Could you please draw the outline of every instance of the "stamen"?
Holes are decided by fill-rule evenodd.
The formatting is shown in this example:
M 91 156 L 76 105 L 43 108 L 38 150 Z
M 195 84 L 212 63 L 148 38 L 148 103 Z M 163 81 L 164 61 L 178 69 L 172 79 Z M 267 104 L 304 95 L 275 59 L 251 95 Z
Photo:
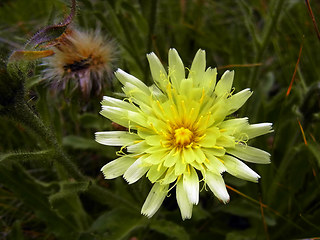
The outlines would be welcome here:
M 213 146 L 213 148 L 220 149 L 224 149 L 224 147 L 218 146 Z
M 205 96 L 205 92 L 203 88 L 202 90 L 202 95 L 199 101 L 200 103 L 201 105 L 203 101 Z
M 127 97 L 123 99 L 124 102 L 129 101 L 127 102 L 132 103 L 132 100 L 131 102 L 130 98 Z
M 175 156 L 180 153 L 180 151 L 178 147 L 177 149 L 173 155 L 171 156 Z
M 119 151 L 119 152 L 123 152 L 123 148 L 124 149 L 128 146 L 126 145 L 125 145 L 121 147 Z
M 206 137 L 207 134 L 203 134 L 202 136 L 198 137 L 197 136 L 197 141 L 199 141 L 203 139 L 205 137 Z
M 162 164 L 163 163 L 160 163 L 157 168 L 158 173 L 159 172 L 161 168 Z
M 206 183 L 205 181 L 202 187 L 199 191 L 200 192 L 204 191 L 202 190 L 208 191 L 206 187 Z
M 188 115 L 192 116 L 194 114 L 194 110 L 196 109 L 192 108 L 191 107 L 190 114 Z
M 224 164 L 224 161 L 221 159 L 217 157 L 218 160 Z
M 204 178 L 205 174 L 203 171 L 202 174 L 203 178 L 198 182 L 202 182 L 203 180 L 204 183 L 201 189 L 200 188 L 200 192 L 202 192 L 204 188 L 205 191 L 207 191 L 206 184 L 207 186 L 206 182 L 206 178 L 205 177 Z
M 183 114 L 186 115 L 186 108 L 184 100 L 181 100 L 181 105 L 183 110 Z
M 155 131 L 155 133 L 159 134 L 159 133 L 155 127 L 154 127 L 153 123 L 148 124 L 152 127 L 151 128 Z
M 191 148 L 194 143 L 195 142 L 191 142 L 190 144 L 185 147 L 187 148 Z
M 171 90 L 172 90 L 170 82 L 169 82 L 166 87 L 167 89 L 166 88 L 167 91 L 168 97 L 171 101 L 172 99 L 172 94 Z
M 203 119 L 203 115 L 201 115 L 199 119 L 195 125 L 198 126 L 202 120 Z
M 171 110 L 174 115 L 174 119 L 177 119 L 178 117 L 178 113 L 176 109 L 173 105 L 170 105 L 170 108 Z
M 211 112 L 209 112 L 208 111 L 207 116 L 205 123 L 205 127 L 207 127 L 210 119 L 211 117 Z
M 174 88 L 171 89 L 173 95 L 174 95 L 176 98 L 178 94 L 177 93 L 176 89 Z
M 193 132 L 192 132 L 187 128 L 182 127 L 180 128 L 179 128 L 174 131 L 175 143 L 176 144 L 181 146 L 185 146 L 190 144 L 193 137 Z
M 200 163 L 200 167 L 201 166 L 204 171 L 205 169 L 205 165 L 204 167 L 203 163 Z
M 157 101 L 156 101 L 158 106 L 163 114 L 165 114 L 165 112 L 162 106 L 159 101 L 158 99 Z
M 124 156 L 127 154 L 123 152 L 123 148 L 126 146 L 122 146 L 124 147 L 120 147 L 122 148 L 118 151 L 116 153 L 117 156 Z
M 128 120 L 128 130 L 129 134 L 132 134 L 134 132 L 131 132 L 131 126 L 132 128 L 131 123 L 131 122 L 132 121 Z
M 247 147 L 247 144 L 248 140 L 239 140 L 234 142 L 237 144 L 241 144 L 246 146 L 244 147 Z
M 176 181 L 173 186 L 168 189 L 168 193 L 176 186 L 181 177 L 181 175 L 179 175 Z
M 179 175 L 177 178 L 177 182 L 180 180 L 182 175 Z
M 133 157 L 132 157 L 137 159 L 143 156 L 146 156 L 146 154 L 140 154 Z M 150 156 L 150 154 L 147 157 Z M 145 158 L 147 158 L 145 157 Z
M 168 79 L 165 74 L 161 71 L 160 73 L 160 77 L 162 80 L 163 81 L 168 80 Z
M 231 97 L 234 92 L 235 90 L 235 87 L 232 87 L 230 94 Z
M 167 138 L 169 137 L 167 133 L 166 134 L 164 130 L 162 130 L 161 129 L 160 134 Z

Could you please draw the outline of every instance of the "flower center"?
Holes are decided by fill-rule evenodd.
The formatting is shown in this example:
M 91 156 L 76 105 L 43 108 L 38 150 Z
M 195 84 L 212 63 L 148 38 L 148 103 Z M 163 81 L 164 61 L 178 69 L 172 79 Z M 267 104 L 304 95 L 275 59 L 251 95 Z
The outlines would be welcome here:
M 178 145 L 183 146 L 189 145 L 190 144 L 193 137 L 193 131 L 192 133 L 189 129 L 182 127 L 177 129 L 174 132 L 175 143 Z

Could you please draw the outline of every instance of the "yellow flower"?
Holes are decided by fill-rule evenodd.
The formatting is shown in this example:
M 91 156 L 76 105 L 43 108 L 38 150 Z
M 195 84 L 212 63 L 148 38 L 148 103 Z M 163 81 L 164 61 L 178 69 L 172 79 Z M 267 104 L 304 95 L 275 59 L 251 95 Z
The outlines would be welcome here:
M 54 88 L 66 88 L 70 81 L 72 81 L 72 85 L 76 87 L 80 86 L 80 90 L 85 98 L 88 98 L 92 93 L 97 95 L 100 94 L 106 78 L 111 72 L 112 61 L 114 60 L 115 48 L 113 43 L 104 39 L 98 31 L 92 32 L 83 32 L 73 29 L 68 29 L 64 34 L 54 41 L 53 48 L 55 54 L 51 57 L 49 57 L 45 63 L 46 67 L 44 71 L 44 77 L 52 82 Z
M 154 53 L 147 56 L 155 85 L 148 87 L 138 79 L 120 69 L 114 74 L 123 85 L 123 90 L 128 98 L 124 101 L 105 96 L 102 102 L 102 109 L 101 114 L 112 121 L 127 127 L 129 131 L 96 132 L 96 141 L 104 145 L 121 146 L 122 156 L 104 166 L 102 171 L 106 179 L 111 179 L 122 175 L 131 184 L 137 181 L 146 174 L 147 178 L 154 184 L 142 208 L 142 214 L 150 217 L 154 215 L 168 194 L 169 189 L 176 187 L 176 196 L 183 220 L 192 216 L 192 206 L 198 204 L 199 198 L 199 179 L 203 179 L 215 196 L 226 204 L 230 200 L 221 174 L 226 171 L 236 177 L 250 181 L 257 182 L 260 176 L 248 167 L 243 161 L 265 164 L 270 163 L 270 154 L 262 150 L 247 145 L 248 140 L 272 131 L 270 122 L 250 125 L 247 118 L 236 118 L 226 117 L 238 110 L 252 94 L 249 88 L 233 95 L 232 85 L 235 72 L 226 71 L 216 84 L 217 70 L 210 68 L 206 69 L 205 51 L 199 50 L 194 59 L 187 78 L 185 74 L 185 68 L 176 50 L 169 49 L 169 66 L 168 74 Z

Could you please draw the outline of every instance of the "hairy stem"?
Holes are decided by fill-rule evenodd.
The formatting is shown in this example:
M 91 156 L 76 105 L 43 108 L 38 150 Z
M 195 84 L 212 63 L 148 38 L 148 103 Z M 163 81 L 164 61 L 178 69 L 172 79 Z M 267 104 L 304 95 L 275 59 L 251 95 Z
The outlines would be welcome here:
M 77 167 L 66 154 L 65 154 L 52 131 L 48 127 L 44 125 L 43 121 L 34 113 L 26 103 L 22 101 L 18 101 L 13 105 L 8 107 L 6 113 L 14 119 L 20 122 L 27 127 L 32 131 L 38 135 L 47 145 L 55 150 L 55 157 L 58 163 L 65 167 L 69 174 L 74 178 L 78 180 L 84 180 L 85 178 L 80 172 Z
M 66 170 L 71 177 L 79 181 L 90 181 L 91 179 L 80 172 L 78 168 L 71 160 L 61 147 L 51 129 L 44 125 L 43 121 L 35 114 L 25 102 L 20 101 L 15 104 L 11 106 L 6 108 L 6 114 L 15 120 L 20 122 L 27 127 L 32 131 L 38 135 L 48 146 L 53 148 L 56 161 Z M 122 204 L 130 208 L 135 209 L 139 209 L 139 207 L 125 199 L 117 197 L 102 187 L 98 186 L 93 180 L 90 182 L 94 183 L 88 188 L 88 195 L 94 199 L 98 202 L 102 203 L 106 203 Z

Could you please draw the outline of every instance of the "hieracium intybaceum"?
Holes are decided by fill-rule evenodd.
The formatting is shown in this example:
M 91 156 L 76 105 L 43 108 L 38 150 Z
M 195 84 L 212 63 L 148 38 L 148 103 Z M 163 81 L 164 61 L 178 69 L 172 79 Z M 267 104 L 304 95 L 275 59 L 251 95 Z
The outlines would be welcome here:
M 153 53 L 147 55 L 153 80 L 155 84 L 149 87 L 138 79 L 120 69 L 115 74 L 117 78 L 123 85 L 123 91 L 128 98 L 121 100 L 105 96 L 103 100 L 101 114 L 112 121 L 127 128 L 128 131 L 96 132 L 96 141 L 102 144 L 112 146 L 121 146 L 120 157 L 108 163 L 101 169 L 106 179 L 112 179 L 122 175 L 127 182 L 131 184 L 137 181 L 146 174 L 153 186 L 141 210 L 142 214 L 150 217 L 154 215 L 161 205 L 168 192 L 175 187 L 177 202 L 183 219 L 191 218 L 193 205 L 197 205 L 199 201 L 199 181 L 203 181 L 218 199 L 225 203 L 229 202 L 229 196 L 222 176 L 222 172 L 227 172 L 236 177 L 253 182 L 257 182 L 260 176 L 246 165 L 243 161 L 264 164 L 270 163 L 270 154 L 262 150 L 247 145 L 248 140 L 272 131 L 272 123 L 248 124 L 248 118 L 234 118 L 230 115 L 238 110 L 253 93 L 249 89 L 245 89 L 233 95 L 232 85 L 234 76 L 234 71 L 226 71 L 218 82 L 216 82 L 217 69 L 206 68 L 205 51 L 201 50 L 197 52 L 187 76 L 183 63 L 175 49 L 169 49 L 169 62 L 168 73 L 164 68 L 157 56 Z

